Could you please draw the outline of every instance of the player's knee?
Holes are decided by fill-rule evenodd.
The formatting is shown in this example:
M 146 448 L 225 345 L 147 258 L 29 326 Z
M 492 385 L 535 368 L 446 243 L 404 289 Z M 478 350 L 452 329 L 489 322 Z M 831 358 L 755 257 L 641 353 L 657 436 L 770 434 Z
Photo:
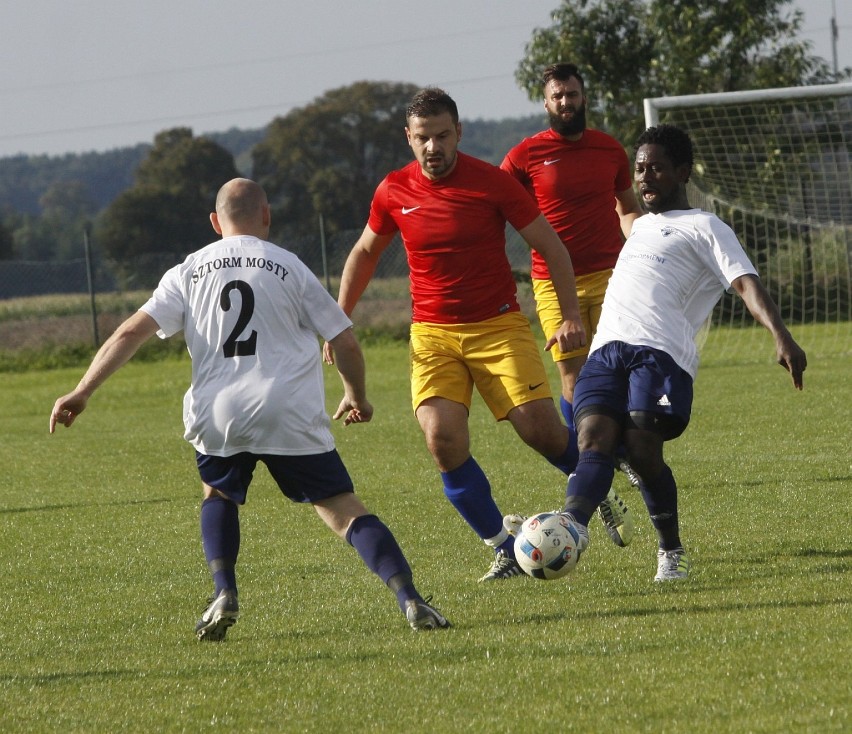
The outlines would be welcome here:
M 459 439 L 455 440 L 447 435 L 439 435 L 426 436 L 427 447 L 435 462 L 441 471 L 449 471 L 461 465 L 470 455 L 469 441 Z
M 591 451 L 607 454 L 613 454 L 621 440 L 621 425 L 615 418 L 605 412 L 596 412 L 592 410 L 585 410 L 579 416 L 575 415 L 577 421 L 578 445 L 580 452 Z

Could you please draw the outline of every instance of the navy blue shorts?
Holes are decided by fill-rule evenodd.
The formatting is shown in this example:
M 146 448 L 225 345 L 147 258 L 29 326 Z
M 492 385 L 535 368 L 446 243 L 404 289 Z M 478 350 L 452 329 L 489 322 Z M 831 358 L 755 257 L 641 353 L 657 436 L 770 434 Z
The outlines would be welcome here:
M 693 399 L 693 379 L 666 353 L 657 349 L 615 341 L 606 344 L 589 355 L 579 374 L 574 393 L 574 407 L 575 421 L 579 424 L 584 415 L 597 414 L 609 415 L 622 423 L 623 427 L 634 427 L 659 433 L 666 441 L 680 436 L 689 424 Z
M 208 456 L 196 452 L 197 465 L 202 481 L 218 490 L 238 504 L 244 504 L 257 462 L 262 460 L 284 495 L 294 502 L 312 503 L 354 490 L 352 480 L 336 449 L 327 453 L 315 455 L 274 455 L 243 452 L 227 457 Z

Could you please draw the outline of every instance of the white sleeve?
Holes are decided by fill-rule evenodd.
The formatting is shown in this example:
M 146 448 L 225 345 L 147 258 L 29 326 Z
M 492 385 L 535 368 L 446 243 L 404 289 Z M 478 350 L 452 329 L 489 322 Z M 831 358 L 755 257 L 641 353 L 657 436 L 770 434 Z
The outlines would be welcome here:
M 698 253 L 707 266 L 716 274 L 725 290 L 730 290 L 733 280 L 746 274 L 757 275 L 757 272 L 744 250 L 736 235 L 730 227 L 715 215 L 709 215 L 702 222 L 703 226 L 699 228 L 699 244 Z
M 184 328 L 185 314 L 185 301 L 180 284 L 180 275 L 181 265 L 172 268 L 164 274 L 155 290 L 149 299 L 140 309 L 146 313 L 156 321 L 160 328 L 156 334 L 163 340 L 175 334 Z
M 352 322 L 335 300 L 309 270 L 306 276 L 299 319 L 302 324 L 321 336 L 324 340 L 329 341 L 351 326 Z

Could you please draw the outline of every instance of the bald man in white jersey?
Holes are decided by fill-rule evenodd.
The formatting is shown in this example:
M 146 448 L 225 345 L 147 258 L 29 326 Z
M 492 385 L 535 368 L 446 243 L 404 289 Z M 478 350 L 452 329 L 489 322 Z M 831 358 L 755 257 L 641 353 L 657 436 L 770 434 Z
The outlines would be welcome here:
M 75 390 L 56 401 L 50 416 L 50 433 L 58 423 L 70 426 L 85 408 L 92 393 L 154 334 L 166 339 L 182 330 L 192 359 L 192 381 L 184 399 L 185 438 L 194 446 L 203 489 L 200 532 L 215 591 L 195 629 L 199 640 L 220 641 L 240 616 L 235 569 L 240 542 L 239 505 L 244 504 L 257 462 L 264 462 L 286 498 L 312 504 L 325 524 L 354 547 L 368 567 L 392 590 L 412 629 L 448 628 L 450 623 L 415 590 L 410 567 L 390 530 L 355 496 L 352 481 L 335 447 L 327 414 L 318 336 L 332 344 L 345 393 L 333 417 L 347 425 L 370 421 L 374 409 L 366 397 L 364 358 L 347 316 L 297 256 L 267 241 L 271 214 L 264 190 L 253 181 L 235 178 L 220 189 L 210 223 L 222 238 L 196 252 L 165 274 L 150 299 L 106 340 Z
M 663 456 L 663 442 L 679 437 L 689 423 L 698 358 L 695 337 L 726 289 L 732 288 L 743 300 L 750 312 L 774 337 L 778 363 L 790 372 L 795 389 L 802 389 L 807 357 L 788 331 L 777 308 L 732 230 L 714 215 L 689 206 L 685 189 L 694 163 L 690 136 L 674 126 L 663 125 L 646 130 L 637 141 L 634 174 L 641 200 L 649 213 L 637 219 L 615 265 L 587 362 L 581 370 L 575 389 L 575 412 L 579 434 L 580 460 L 569 483 L 564 511 L 584 526 L 610 487 L 614 472 L 613 455 L 621 442 L 626 447 L 630 464 L 641 477 L 640 489 L 658 538 L 656 581 L 665 582 L 688 577 L 689 561 L 680 539 L 676 482 Z

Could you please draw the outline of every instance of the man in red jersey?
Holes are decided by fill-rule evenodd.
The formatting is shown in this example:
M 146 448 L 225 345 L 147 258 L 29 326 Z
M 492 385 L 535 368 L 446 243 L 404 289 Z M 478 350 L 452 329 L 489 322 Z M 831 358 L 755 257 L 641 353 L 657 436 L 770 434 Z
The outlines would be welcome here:
M 367 225 L 345 263 L 338 300 L 345 313 L 351 314 L 372 277 L 381 255 L 399 231 L 408 257 L 412 301 L 412 320 L 410 344 L 412 404 L 429 450 L 441 473 L 445 495 L 479 537 L 496 551 L 493 563 L 481 581 L 505 579 L 522 573 L 514 557 L 513 539 L 493 498 L 488 480 L 471 454 L 468 419 L 472 393 L 475 386 L 497 420 L 509 420 L 522 440 L 568 475 L 577 462 L 577 450 L 553 403 L 545 368 L 526 317 L 520 312 L 514 280 L 505 251 L 505 228 L 507 220 L 547 262 L 560 311 L 560 320 L 549 334 L 545 348 L 571 352 L 587 343 L 579 313 L 571 259 L 554 231 L 520 184 L 499 168 L 457 151 L 461 130 L 456 103 L 441 89 L 427 88 L 414 96 L 406 111 L 406 135 L 416 160 L 384 178 L 375 192 Z M 327 362 L 334 355 L 326 348 Z
M 535 198 L 543 215 L 554 228 L 570 254 L 576 278 L 578 298 L 585 331 L 590 342 L 600 316 L 605 290 L 619 253 L 635 219 L 644 213 L 632 188 L 631 168 L 625 151 L 619 142 L 603 132 L 586 127 L 586 98 L 583 80 L 575 64 L 558 63 L 547 67 L 543 73 L 544 105 L 550 119 L 550 128 L 520 142 L 504 158 L 501 167 L 520 181 Z M 576 436 L 573 415 L 573 394 L 577 376 L 588 354 L 588 342 L 580 348 L 566 352 L 556 346 L 550 351 L 560 373 L 562 392 L 560 403 L 562 412 L 574 440 Z M 538 315 L 545 333 L 552 331 L 554 320 L 559 318 L 559 309 L 547 262 L 533 250 L 531 274 Z M 628 545 L 632 536 L 632 522 L 627 522 L 612 539 L 619 545 Z M 639 480 L 622 460 L 622 467 L 635 485 Z

